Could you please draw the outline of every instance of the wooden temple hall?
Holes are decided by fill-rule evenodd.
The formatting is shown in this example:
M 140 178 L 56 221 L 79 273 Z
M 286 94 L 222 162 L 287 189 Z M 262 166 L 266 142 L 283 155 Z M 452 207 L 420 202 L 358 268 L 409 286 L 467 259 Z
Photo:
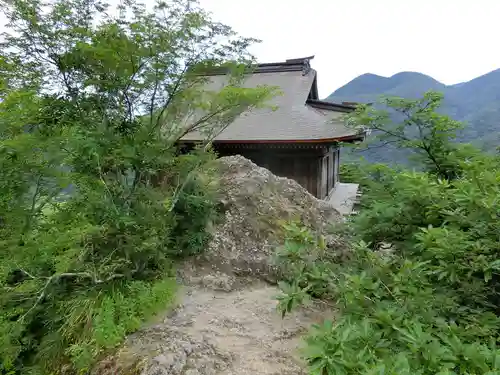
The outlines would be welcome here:
M 271 102 L 278 109 L 262 108 L 240 116 L 217 136 L 212 144 L 220 156 L 241 155 L 251 160 L 258 165 L 266 168 L 276 175 L 294 179 L 316 197 L 322 199 L 328 198 L 339 181 L 339 142 L 352 142 L 362 140 L 365 134 L 344 126 L 343 116 L 355 108 L 351 105 L 329 103 L 318 99 L 317 74 L 310 66 L 311 57 L 288 60 L 284 62 L 260 64 L 252 72 L 244 82 L 244 87 L 254 87 L 264 84 L 280 87 L 283 95 L 273 98 Z M 202 141 L 201 135 L 193 132 L 186 135 L 181 141 L 188 143 Z M 223 85 L 227 78 L 223 75 L 210 76 L 212 83 Z

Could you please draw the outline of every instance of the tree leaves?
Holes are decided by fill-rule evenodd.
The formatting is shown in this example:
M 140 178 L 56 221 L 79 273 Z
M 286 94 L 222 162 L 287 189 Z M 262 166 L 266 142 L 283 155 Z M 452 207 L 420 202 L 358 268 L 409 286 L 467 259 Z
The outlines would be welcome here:
M 215 22 L 192 0 L 160 2 L 150 10 L 134 0 L 123 1 L 115 12 L 99 0 L 52 0 L 43 4 L 35 0 L 0 1 L 9 22 L 8 31 L 2 35 L 0 65 L 0 254 L 3 260 L 0 270 L 0 332 L 6 336 L 0 348 L 0 363 L 10 364 L 6 371 L 54 373 L 64 367 L 86 372 L 104 351 L 112 349 L 130 332 L 169 301 L 174 287 L 169 272 L 174 259 L 203 251 L 211 237 L 205 227 L 216 218 L 214 157 L 208 147 L 213 137 L 243 112 L 262 105 L 276 91 L 270 87 L 243 88 L 244 73 L 252 59 L 246 49 L 253 39 L 239 37 L 230 27 Z M 206 138 L 203 146 L 186 155 L 178 152 L 176 142 L 189 131 L 200 131 Z M 224 69 L 228 78 L 227 88 L 207 90 L 207 73 L 214 68 Z

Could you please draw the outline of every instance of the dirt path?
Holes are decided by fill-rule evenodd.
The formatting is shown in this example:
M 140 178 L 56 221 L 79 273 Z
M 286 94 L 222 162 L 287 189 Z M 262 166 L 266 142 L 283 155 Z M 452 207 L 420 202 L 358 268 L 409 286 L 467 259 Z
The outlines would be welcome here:
M 147 353 L 149 359 L 142 372 L 143 375 L 234 375 L 261 374 L 278 375 L 285 374 L 305 374 L 298 351 L 302 342 L 301 337 L 313 323 L 320 322 L 326 314 L 319 309 L 313 308 L 300 310 L 282 320 L 276 310 L 276 301 L 273 297 L 279 293 L 277 289 L 262 283 L 257 283 L 240 290 L 227 292 L 197 287 L 186 287 L 184 296 L 178 309 L 161 323 L 139 332 L 129 338 L 128 348 L 136 353 Z

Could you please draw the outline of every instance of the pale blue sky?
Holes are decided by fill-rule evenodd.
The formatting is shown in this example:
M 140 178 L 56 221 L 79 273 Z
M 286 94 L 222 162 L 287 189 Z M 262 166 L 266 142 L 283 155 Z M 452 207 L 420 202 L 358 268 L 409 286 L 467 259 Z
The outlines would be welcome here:
M 319 89 L 323 98 L 339 87 L 359 75 L 368 72 L 386 76 L 402 71 L 418 71 L 429 75 L 446 84 L 466 81 L 500 67 L 500 0 L 294 0 L 200 0 L 201 4 L 213 14 L 216 19 L 228 24 L 245 36 L 253 36 L 264 41 L 252 50 L 261 62 L 281 61 L 290 58 L 316 55 L 311 65 L 318 71 Z

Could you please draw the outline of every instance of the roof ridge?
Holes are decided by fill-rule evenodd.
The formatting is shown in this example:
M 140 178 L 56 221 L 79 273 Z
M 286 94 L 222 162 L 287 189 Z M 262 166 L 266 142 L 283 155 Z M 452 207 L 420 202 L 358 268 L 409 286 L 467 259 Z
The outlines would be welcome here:
M 280 72 L 299 71 L 303 71 L 303 75 L 307 75 L 312 69 L 310 64 L 310 60 L 314 58 L 314 56 L 307 56 L 309 57 L 289 59 L 280 62 L 260 63 L 252 64 L 247 67 L 248 72 L 253 74 L 264 73 L 275 73 Z M 200 75 L 210 76 L 217 75 L 222 75 L 226 74 L 230 69 L 226 67 L 215 67 Z
M 256 67 L 253 73 L 272 72 L 295 71 L 304 71 L 305 74 L 307 74 L 311 68 L 310 62 L 315 56 L 308 56 L 308 57 L 289 59 L 282 62 L 262 63 L 256 64 Z

